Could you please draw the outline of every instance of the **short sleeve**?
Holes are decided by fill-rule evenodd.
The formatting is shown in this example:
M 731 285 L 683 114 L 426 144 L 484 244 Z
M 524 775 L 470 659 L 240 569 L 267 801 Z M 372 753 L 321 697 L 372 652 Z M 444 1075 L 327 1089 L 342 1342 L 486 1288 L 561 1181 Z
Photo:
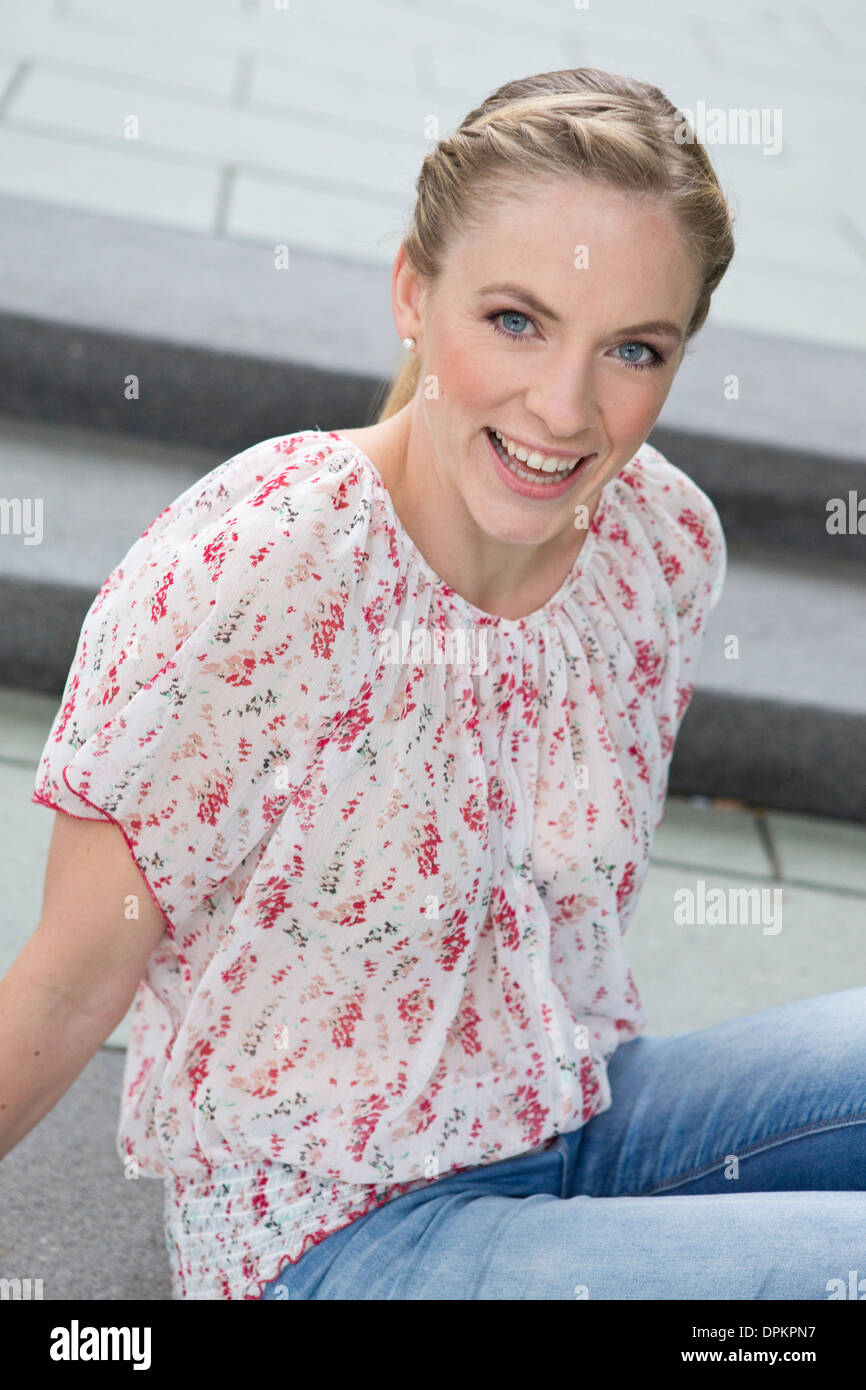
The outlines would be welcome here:
M 721 520 L 709 496 L 681 470 L 668 463 L 670 491 L 664 494 L 671 525 L 670 553 L 675 559 L 667 576 L 679 626 L 680 687 L 689 702 L 693 693 L 696 673 L 709 619 L 721 597 L 727 572 L 727 549 Z M 681 708 L 678 718 L 685 712 Z
M 632 467 L 621 475 L 630 490 L 636 516 L 648 542 L 647 551 L 655 578 L 656 618 L 663 636 L 663 649 L 652 657 L 660 662 L 664 675 L 647 682 L 654 698 L 663 752 L 670 756 L 679 729 L 691 701 L 708 621 L 722 594 L 727 570 L 727 549 L 721 520 L 711 498 L 683 471 L 671 463 L 654 447 L 644 444 Z
M 60 705 L 39 762 L 32 800 L 79 817 L 113 822 L 120 830 L 173 934 L 256 846 L 291 799 L 321 721 L 341 719 L 339 668 L 351 666 L 357 642 L 347 611 L 364 569 L 358 562 L 369 523 L 369 478 L 344 456 L 336 460 L 304 435 L 265 440 L 221 464 L 170 504 L 132 546 L 101 587 L 84 620 Z

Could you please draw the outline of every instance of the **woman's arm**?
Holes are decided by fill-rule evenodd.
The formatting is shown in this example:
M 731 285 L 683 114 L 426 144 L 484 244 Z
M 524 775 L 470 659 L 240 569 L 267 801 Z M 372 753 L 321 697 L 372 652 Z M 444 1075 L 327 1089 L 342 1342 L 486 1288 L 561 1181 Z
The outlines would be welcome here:
M 148 960 L 165 930 L 165 920 L 153 899 L 118 827 L 103 821 L 79 820 L 57 811 L 47 858 L 41 917 L 34 932 L 0 982 L 0 1159 L 14 1147 L 54 1106 L 129 1009 Z

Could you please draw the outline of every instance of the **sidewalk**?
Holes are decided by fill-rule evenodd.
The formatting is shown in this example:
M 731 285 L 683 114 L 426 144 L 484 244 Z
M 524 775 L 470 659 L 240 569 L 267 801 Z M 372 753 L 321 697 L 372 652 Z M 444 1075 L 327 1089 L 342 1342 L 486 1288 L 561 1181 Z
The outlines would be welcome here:
M 0 41 L 0 193 L 233 239 L 309 250 L 388 267 L 398 246 L 432 117 L 445 135 L 498 84 L 531 73 L 573 66 L 597 66 L 654 83 L 685 111 L 749 109 L 781 113 L 781 149 L 768 155 L 761 143 L 706 142 L 720 179 L 739 210 L 737 255 L 713 302 L 712 323 L 824 344 L 866 347 L 866 185 L 854 178 L 866 101 L 862 82 L 866 27 L 854 0 L 767 9 L 743 0 L 709 11 L 702 0 L 662 0 L 650 10 L 636 0 L 570 6 L 551 0 L 440 0 L 432 16 L 417 0 L 333 0 L 326 6 L 289 0 L 149 0 L 145 7 L 126 0 L 5 0 Z

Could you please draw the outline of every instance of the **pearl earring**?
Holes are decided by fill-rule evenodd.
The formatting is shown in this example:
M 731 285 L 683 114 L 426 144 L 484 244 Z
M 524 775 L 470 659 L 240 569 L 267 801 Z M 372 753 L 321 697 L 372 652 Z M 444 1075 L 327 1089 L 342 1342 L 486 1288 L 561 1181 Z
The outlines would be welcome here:
M 410 352 L 416 346 L 414 337 L 408 336 L 403 338 L 402 342 L 404 347 Z

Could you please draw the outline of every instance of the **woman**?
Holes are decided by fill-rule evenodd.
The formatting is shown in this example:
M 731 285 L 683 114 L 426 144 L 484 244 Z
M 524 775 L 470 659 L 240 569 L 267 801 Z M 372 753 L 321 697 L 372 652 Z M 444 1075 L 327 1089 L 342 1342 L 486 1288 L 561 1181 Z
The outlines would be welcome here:
M 167 1233 L 176 1298 L 817 1298 L 863 1254 L 863 990 L 808 1001 L 675 1038 L 650 1039 L 622 941 L 642 884 L 704 630 L 725 578 L 725 538 L 712 502 L 645 441 L 732 254 L 731 216 L 701 145 L 683 139 L 675 108 L 653 87 L 591 70 L 567 70 L 506 84 L 424 159 L 412 223 L 393 268 L 393 316 L 409 355 L 376 424 L 361 430 L 311 430 L 258 443 L 214 470 L 163 511 L 107 580 L 86 618 L 66 690 L 40 765 L 34 799 L 59 810 L 41 924 L 16 966 L 18 1060 L 3 1140 L 7 1149 L 43 1115 L 137 995 L 117 1146 L 129 1171 L 165 1177 Z M 66 1043 L 35 1063 L 50 1007 Z M 52 961 L 52 989 L 33 983 Z

